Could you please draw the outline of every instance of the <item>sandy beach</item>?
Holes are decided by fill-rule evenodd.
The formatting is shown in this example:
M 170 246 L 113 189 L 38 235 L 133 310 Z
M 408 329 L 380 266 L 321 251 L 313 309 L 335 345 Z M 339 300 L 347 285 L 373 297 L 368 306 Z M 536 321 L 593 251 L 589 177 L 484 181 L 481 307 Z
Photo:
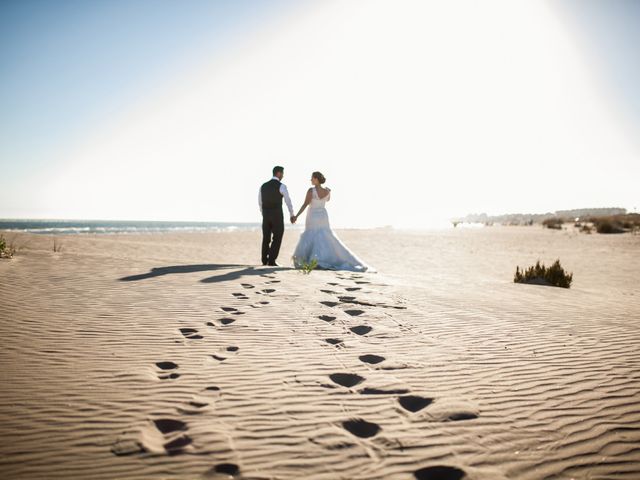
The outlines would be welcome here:
M 24 248 L 11 260 L 0 260 L 1 374 L 0 468 L 5 479 L 400 479 L 638 479 L 640 470 L 640 235 L 586 235 L 532 227 L 492 227 L 433 231 L 337 230 L 343 241 L 379 272 L 365 273 L 314 271 L 307 276 L 289 267 L 299 230 L 286 231 L 278 268 L 258 267 L 260 231 L 118 235 L 59 235 L 62 251 L 53 253 L 53 236 L 3 233 Z M 550 265 L 557 257 L 575 277 L 570 289 L 513 284 L 514 269 L 542 261 Z

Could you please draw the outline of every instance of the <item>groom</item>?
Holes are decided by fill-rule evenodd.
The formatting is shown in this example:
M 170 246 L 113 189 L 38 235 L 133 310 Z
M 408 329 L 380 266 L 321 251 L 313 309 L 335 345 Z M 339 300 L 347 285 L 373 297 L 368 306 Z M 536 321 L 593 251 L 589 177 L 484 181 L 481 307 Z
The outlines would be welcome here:
M 282 201 L 284 197 L 290 216 L 291 224 L 295 223 L 295 218 L 292 204 L 288 192 L 287 188 L 281 181 L 284 175 L 284 168 L 280 166 L 275 166 L 272 171 L 273 175 L 272 179 L 262 185 L 259 192 L 258 200 L 263 219 L 262 224 L 263 237 L 262 242 L 262 265 L 277 266 L 276 261 L 280 248 L 284 231 L 284 222 L 282 208 Z

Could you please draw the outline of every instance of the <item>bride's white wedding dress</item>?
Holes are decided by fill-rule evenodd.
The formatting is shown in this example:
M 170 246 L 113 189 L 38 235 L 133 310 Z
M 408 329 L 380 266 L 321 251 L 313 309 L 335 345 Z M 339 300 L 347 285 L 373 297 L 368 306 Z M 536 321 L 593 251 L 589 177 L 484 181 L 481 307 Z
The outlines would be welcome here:
M 323 198 L 318 197 L 317 188 L 312 188 L 312 199 L 306 215 L 305 229 L 298 242 L 293 257 L 294 266 L 299 269 L 305 263 L 310 263 L 313 259 L 317 260 L 320 269 L 359 271 L 374 271 L 347 248 L 331 229 L 325 204 L 330 199 L 331 191 Z

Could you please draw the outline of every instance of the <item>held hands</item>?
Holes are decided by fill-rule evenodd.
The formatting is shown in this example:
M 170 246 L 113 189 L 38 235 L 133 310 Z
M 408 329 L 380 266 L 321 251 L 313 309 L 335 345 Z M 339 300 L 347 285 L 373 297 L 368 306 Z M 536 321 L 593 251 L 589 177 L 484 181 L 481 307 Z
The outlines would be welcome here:
M 297 216 L 294 215 L 290 217 L 290 220 L 292 224 L 295 224 L 297 219 Z

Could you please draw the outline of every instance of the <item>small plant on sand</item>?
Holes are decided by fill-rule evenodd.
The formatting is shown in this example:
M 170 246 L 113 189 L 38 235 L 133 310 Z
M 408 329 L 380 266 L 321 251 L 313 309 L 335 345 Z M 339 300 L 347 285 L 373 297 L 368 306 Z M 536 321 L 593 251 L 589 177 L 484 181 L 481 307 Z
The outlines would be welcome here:
M 626 214 L 612 215 L 590 216 L 583 219 L 593 224 L 597 233 L 608 234 L 613 234 L 631 232 L 640 228 L 640 214 L 636 213 L 628 213 Z
M 317 267 L 318 263 L 317 259 L 313 258 L 310 262 L 302 262 L 300 268 L 303 274 L 308 274 Z
M 625 231 L 619 223 L 615 221 L 611 221 L 607 219 L 599 221 L 595 223 L 597 233 L 607 234 L 624 233 Z
M 563 220 L 564 219 L 556 217 L 552 217 L 554 218 L 549 218 L 544 220 L 541 224 L 547 228 L 554 229 L 562 229 Z
M 525 270 L 521 271 L 517 265 L 514 277 L 514 283 L 523 283 L 554 286 L 566 288 L 570 287 L 572 280 L 572 273 L 568 273 L 562 268 L 559 259 L 553 263 L 551 267 L 546 267 L 538 260 L 534 266 L 530 266 Z
M 5 236 L 0 236 L 0 258 L 12 258 L 16 251 L 16 247 L 11 243 L 9 245 L 4 237 Z
M 54 238 L 53 243 L 53 252 L 54 252 L 58 253 L 62 251 L 62 242 Z

